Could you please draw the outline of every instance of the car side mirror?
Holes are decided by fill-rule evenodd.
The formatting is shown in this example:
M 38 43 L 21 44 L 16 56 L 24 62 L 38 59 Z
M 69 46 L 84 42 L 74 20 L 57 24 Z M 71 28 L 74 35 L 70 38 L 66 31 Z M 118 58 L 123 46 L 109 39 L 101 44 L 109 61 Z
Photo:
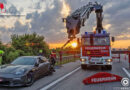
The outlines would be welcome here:
M 112 39 L 112 42 L 115 42 L 115 37 L 110 38 Z
M 39 65 L 39 63 L 35 63 L 35 66 L 38 67 Z

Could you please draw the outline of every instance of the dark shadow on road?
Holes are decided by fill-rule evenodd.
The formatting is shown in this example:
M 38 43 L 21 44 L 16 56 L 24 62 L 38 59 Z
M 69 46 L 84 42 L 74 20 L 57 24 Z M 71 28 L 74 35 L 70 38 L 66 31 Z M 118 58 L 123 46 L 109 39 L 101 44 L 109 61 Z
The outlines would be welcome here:
M 93 65 L 89 66 L 88 66 L 86 70 L 89 71 L 109 71 L 105 66 Z
M 18 90 L 24 88 L 26 88 L 21 86 L 17 87 L 19 86 L 15 87 L 10 87 L 2 86 L 1 88 L 0 86 L 0 90 Z

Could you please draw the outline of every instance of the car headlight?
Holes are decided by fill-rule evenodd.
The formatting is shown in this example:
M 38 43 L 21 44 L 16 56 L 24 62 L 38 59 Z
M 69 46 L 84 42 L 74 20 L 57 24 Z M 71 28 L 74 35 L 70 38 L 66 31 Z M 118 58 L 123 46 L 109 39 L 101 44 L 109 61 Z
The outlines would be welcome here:
M 26 69 L 21 69 L 15 72 L 16 75 L 20 75 L 24 74 L 25 70 Z

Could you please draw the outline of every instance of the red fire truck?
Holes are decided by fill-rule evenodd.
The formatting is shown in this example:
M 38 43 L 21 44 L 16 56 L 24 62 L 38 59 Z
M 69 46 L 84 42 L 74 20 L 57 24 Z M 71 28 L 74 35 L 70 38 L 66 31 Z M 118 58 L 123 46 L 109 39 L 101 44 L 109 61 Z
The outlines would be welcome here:
M 88 65 L 102 65 L 106 66 L 110 71 L 112 68 L 112 64 L 111 51 L 110 40 L 109 33 L 108 33 L 104 31 L 103 32 L 105 33 L 102 33 L 99 34 L 98 32 L 97 34 L 95 33 L 90 32 L 92 33 L 85 32 L 85 33 L 86 34 L 82 35 L 82 39 L 81 52 L 81 65 L 82 69 L 86 69 Z
M 95 11 L 96 15 L 96 20 L 97 24 L 95 32 L 85 32 L 85 34 L 81 36 L 82 41 L 81 48 L 81 68 L 83 69 L 87 68 L 88 65 L 103 65 L 107 67 L 110 71 L 112 68 L 112 64 L 111 53 L 110 38 L 110 34 L 105 31 L 102 25 L 103 17 L 102 18 L 103 7 L 100 3 L 99 5 L 96 1 L 95 3 L 89 2 L 88 4 L 76 10 L 71 14 L 62 20 L 66 22 L 66 26 L 69 40 L 68 41 L 64 46 L 75 38 L 76 38 L 76 35 L 80 32 L 80 28 L 83 26 L 84 26 L 85 21 L 89 18 L 90 13 L 93 11 Z M 114 38 L 112 38 L 112 41 L 114 41 Z

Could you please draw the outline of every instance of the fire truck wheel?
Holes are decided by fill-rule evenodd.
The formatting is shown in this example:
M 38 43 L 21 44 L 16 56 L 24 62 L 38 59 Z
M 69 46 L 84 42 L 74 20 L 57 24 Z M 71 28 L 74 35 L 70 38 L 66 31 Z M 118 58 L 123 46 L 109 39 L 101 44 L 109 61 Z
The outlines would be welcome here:
M 87 69 L 87 65 L 83 65 L 82 63 L 81 67 L 84 71 L 85 70 Z
M 112 65 L 108 65 L 107 68 L 108 70 L 112 70 Z

